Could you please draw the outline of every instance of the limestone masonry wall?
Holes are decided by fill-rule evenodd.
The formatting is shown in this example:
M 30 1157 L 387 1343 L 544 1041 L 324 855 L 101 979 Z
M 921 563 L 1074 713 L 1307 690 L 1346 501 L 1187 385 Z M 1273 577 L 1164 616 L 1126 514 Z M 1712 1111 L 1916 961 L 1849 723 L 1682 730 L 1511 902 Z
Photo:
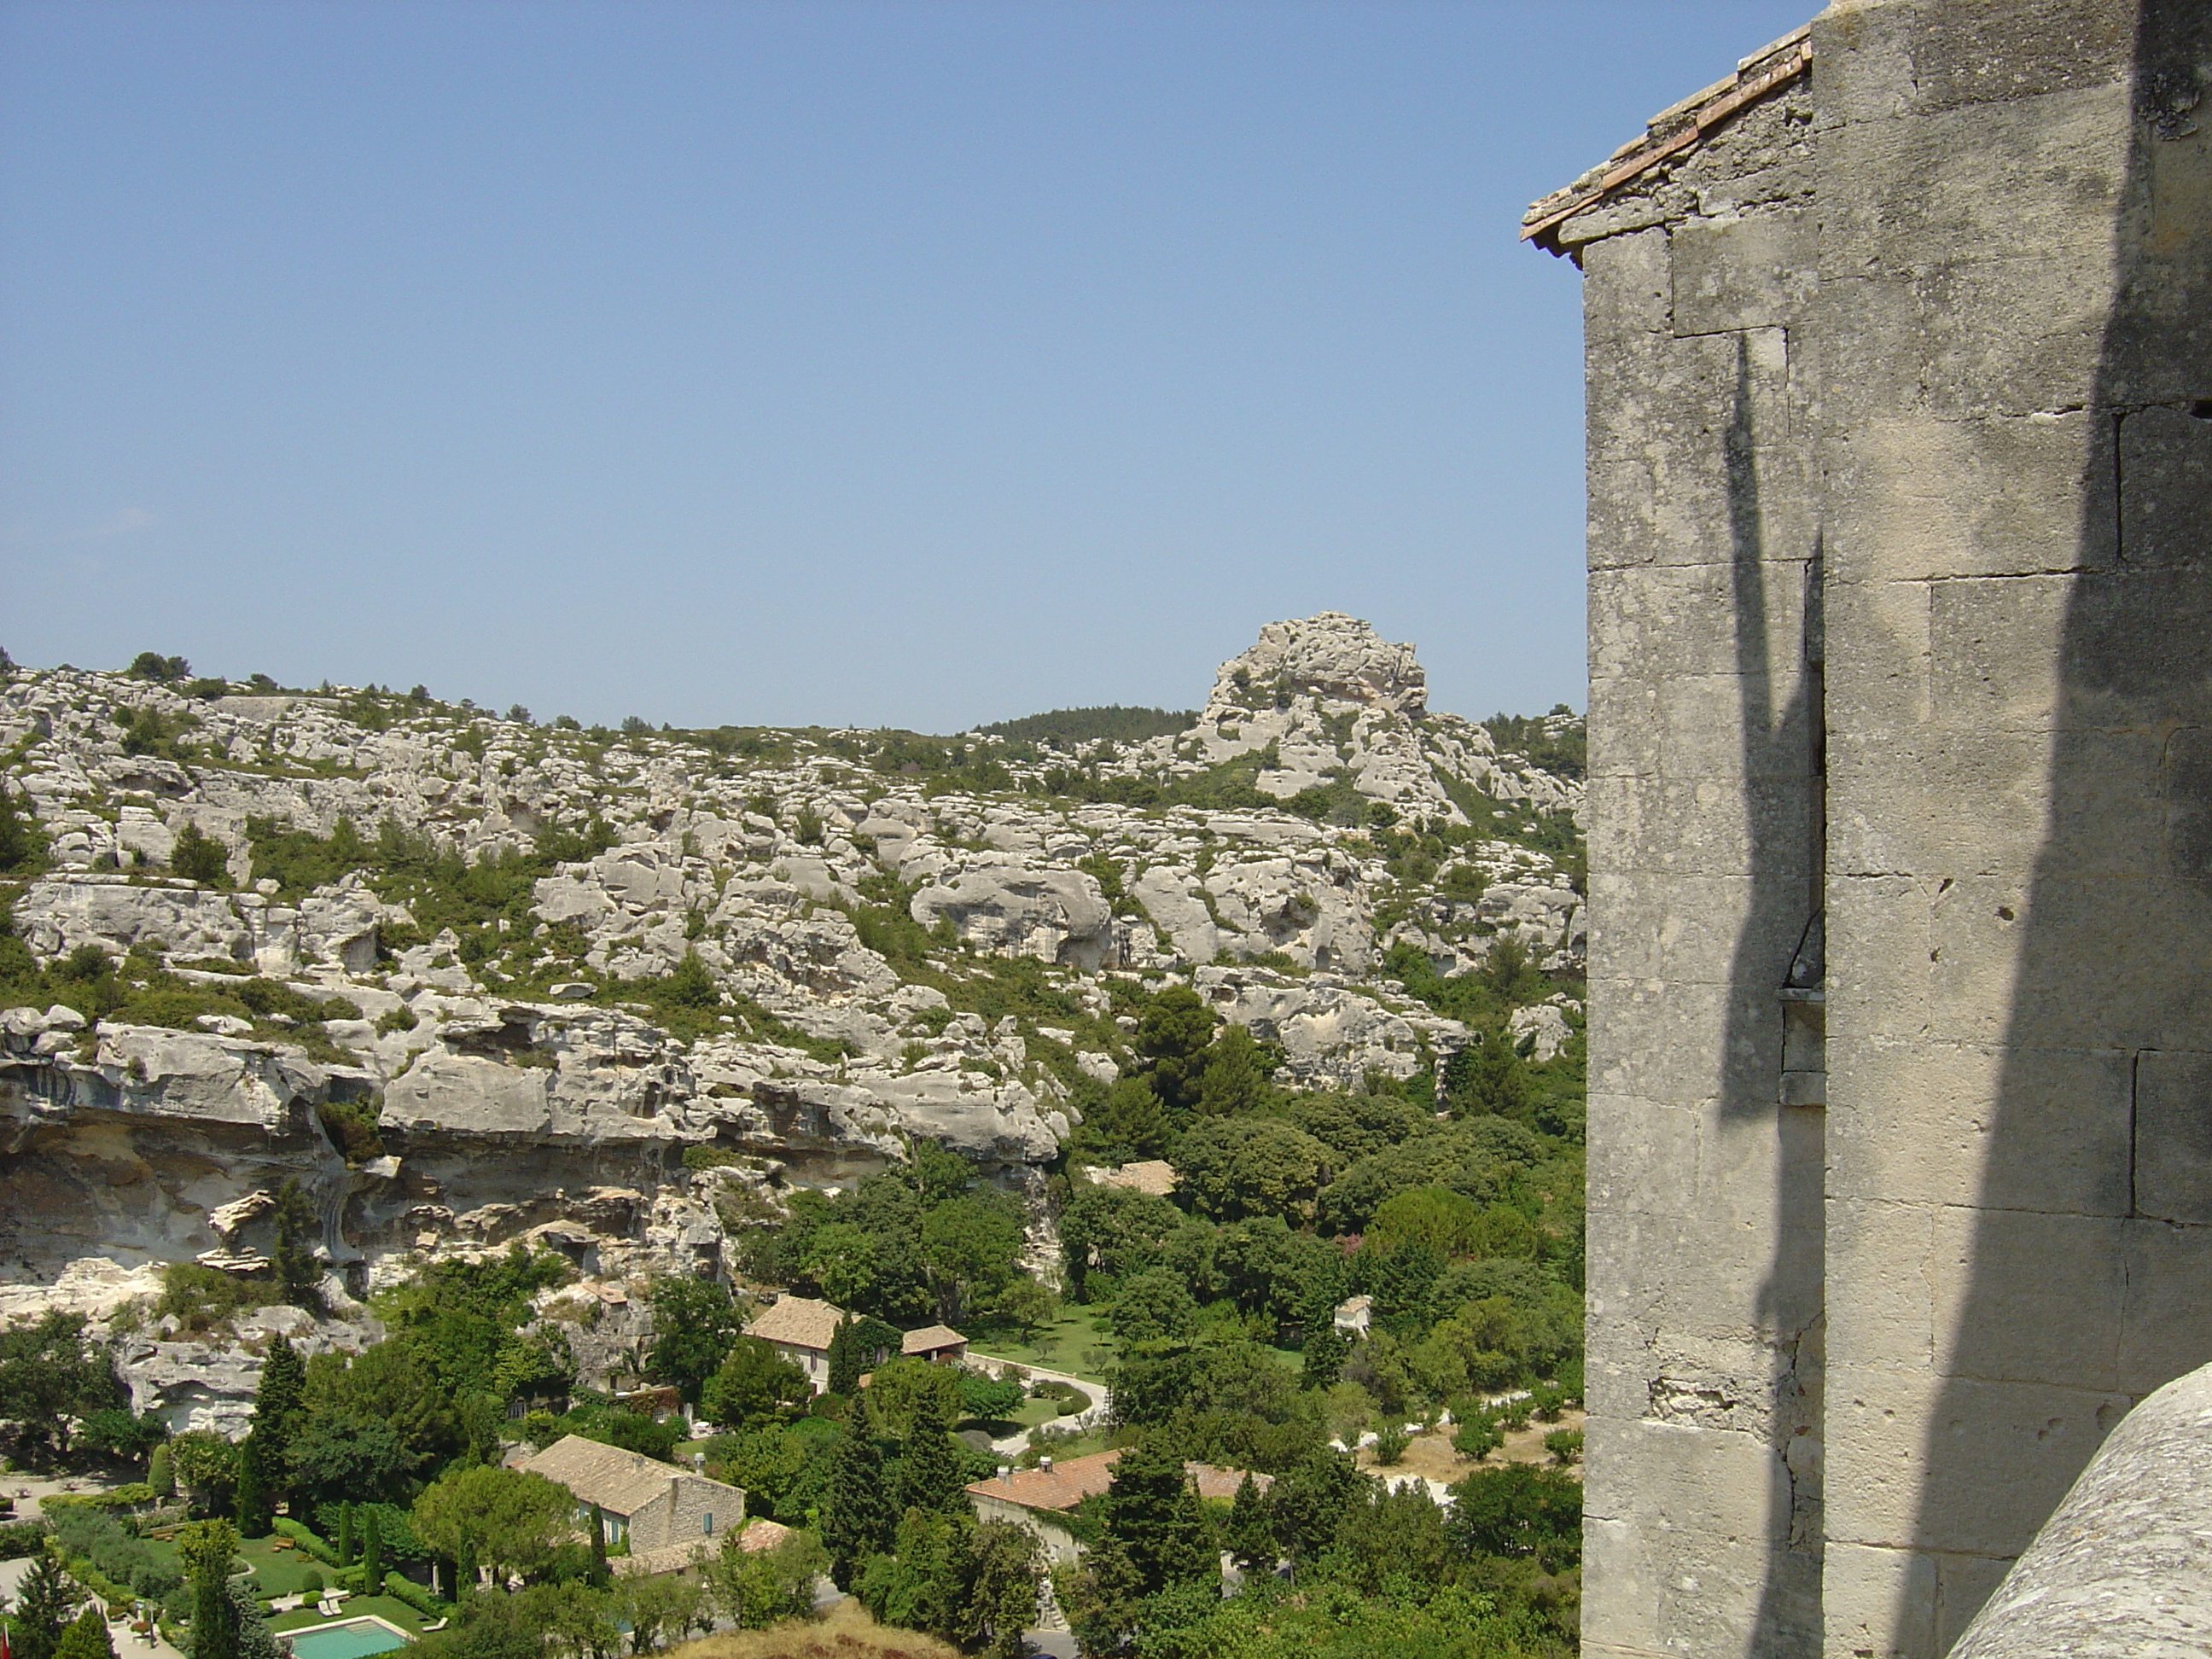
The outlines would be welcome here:
M 1856 0 L 1656 121 L 1645 142 L 1531 211 L 1537 234 L 1584 270 L 1589 437 L 1590 1191 L 1586 1650 L 1594 1655 L 1939 1656 L 1948 1650 L 2129 1406 L 2212 1355 L 2212 9 L 2179 0 Z

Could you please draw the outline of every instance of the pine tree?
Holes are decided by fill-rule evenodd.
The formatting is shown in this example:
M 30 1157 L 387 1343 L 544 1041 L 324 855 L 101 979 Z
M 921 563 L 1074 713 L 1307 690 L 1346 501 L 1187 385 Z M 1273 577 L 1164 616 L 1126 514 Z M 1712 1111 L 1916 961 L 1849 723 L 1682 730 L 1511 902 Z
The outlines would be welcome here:
M 1218 1116 L 1238 1115 L 1255 1111 L 1266 1104 L 1272 1091 L 1255 1042 L 1246 1026 L 1232 1024 L 1211 1047 L 1200 1075 L 1197 1104 L 1201 1114 Z
M 3 786 L 0 786 L 0 872 L 33 866 L 43 846 L 43 838 L 37 830 L 35 817 L 22 811 Z
M 855 1322 L 848 1318 L 841 1321 L 833 1334 L 827 1357 L 827 1391 L 835 1395 L 849 1396 L 858 1391 L 860 1376 L 865 1368 L 855 1331 Z
M 321 1267 L 314 1255 L 314 1244 L 320 1233 L 320 1223 L 313 1202 L 295 1177 L 289 1177 L 281 1184 L 276 1196 L 275 1217 L 275 1241 L 271 1253 L 273 1267 L 288 1304 L 319 1312 Z
M 107 1632 L 106 1621 L 98 1608 L 88 1606 L 63 1632 L 54 1650 L 53 1659 L 115 1659 L 115 1650 Z
M 887 1549 L 895 1517 L 884 1492 L 884 1470 L 874 1443 L 860 1433 L 847 1433 L 833 1448 L 821 1504 L 821 1536 L 831 1559 L 831 1577 L 840 1589 L 851 1591 L 859 1571 L 869 1557 Z
M 382 1547 L 380 1518 L 378 1510 L 372 1507 L 366 1511 L 363 1518 L 362 1542 L 362 1581 L 365 1594 L 374 1595 L 380 1593 L 383 1579 Z
M 1218 1577 L 1218 1565 L 1196 1493 L 1181 1460 L 1162 1446 L 1141 1443 L 1125 1450 L 1114 1466 L 1105 1506 L 1106 1529 L 1124 1548 L 1146 1595 Z
M 54 1659 L 56 1649 L 82 1599 L 76 1584 L 53 1554 L 42 1553 L 35 1560 L 18 1588 L 13 1610 L 13 1652 L 16 1659 Z
M 99 1607 L 88 1606 L 64 1631 L 55 1650 L 55 1659 L 115 1659 L 115 1650 L 107 1632 L 106 1622 Z
M 1251 1473 L 1245 1473 L 1237 1488 L 1225 1528 L 1224 1545 L 1239 1567 L 1247 1571 L 1272 1568 L 1277 1553 L 1261 1493 Z

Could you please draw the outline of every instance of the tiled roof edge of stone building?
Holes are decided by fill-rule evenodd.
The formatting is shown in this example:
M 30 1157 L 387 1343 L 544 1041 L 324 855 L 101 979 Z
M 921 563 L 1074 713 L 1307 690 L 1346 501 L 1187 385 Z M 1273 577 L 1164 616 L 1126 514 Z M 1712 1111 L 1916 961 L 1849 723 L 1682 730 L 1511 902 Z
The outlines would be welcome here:
M 1524 215 L 1521 236 L 1556 254 L 1565 252 L 1555 234 L 1561 223 L 1669 159 L 1693 148 L 1732 117 L 1807 73 L 1813 61 L 1808 22 L 1741 60 L 1734 74 L 1674 104 L 1650 118 L 1644 132 L 1566 186 L 1535 202 Z

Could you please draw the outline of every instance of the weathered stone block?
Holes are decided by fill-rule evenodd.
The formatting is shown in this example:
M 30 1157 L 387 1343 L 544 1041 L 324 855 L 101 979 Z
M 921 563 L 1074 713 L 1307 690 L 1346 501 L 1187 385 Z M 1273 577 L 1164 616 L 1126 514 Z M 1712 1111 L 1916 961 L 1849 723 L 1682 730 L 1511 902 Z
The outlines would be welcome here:
M 1849 122 L 1822 134 L 1819 162 L 1823 248 L 1832 250 L 1823 274 L 1856 274 L 1870 262 L 1898 270 L 1940 261 L 2012 260 L 2063 251 L 2106 254 L 2126 178 L 2130 89 L 2124 76 L 2112 75 L 2044 95 L 1934 113 Z
M 1817 239 L 1809 211 L 1784 208 L 1721 219 L 1692 219 L 1675 226 L 1671 233 L 1672 329 L 1680 337 L 1791 325 L 1810 297 L 1817 279 Z
M 1880 1659 L 1941 1659 L 1936 1642 L 1936 1565 L 1934 1558 L 1923 1552 L 1893 1547 L 1842 1541 L 1832 1534 L 1824 1549 L 1822 1599 L 1828 1653 L 1838 1659 L 1861 1655 L 1875 1656 Z
M 1781 1025 L 1774 993 L 1786 968 L 1786 960 L 1745 986 L 1715 984 L 1673 985 L 1649 979 L 1591 979 L 1590 1086 L 1593 1091 L 1683 1103 L 1727 1102 L 1727 1109 L 1744 1111 L 1771 1100 L 1771 1086 L 1780 1073 Z
M 1838 1046 L 1830 1059 L 1827 1148 L 1832 1194 L 1844 1198 L 2113 1217 L 2129 1213 L 2131 1057 L 2124 1052 L 1898 1042 L 1872 1038 Z
M 1809 788 L 1780 779 L 1753 789 L 1732 790 L 1721 780 L 1632 776 L 1591 778 L 1588 795 L 1594 864 L 1630 877 L 1620 909 L 1623 919 L 1646 915 L 1657 901 L 1644 898 L 1648 880 L 1678 873 L 1738 876 L 1758 871 L 1769 880 L 1778 854 L 1785 868 L 1809 870 L 1816 811 Z
M 2076 410 L 1954 420 L 1919 416 L 1869 419 L 1829 450 L 1831 467 L 1825 499 L 1827 568 L 1839 581 L 1885 580 L 2064 572 L 2111 562 L 2116 551 L 2112 467 L 2091 465 L 2093 428 L 2111 417 Z
M 2054 412 L 2089 405 L 2096 400 L 2112 284 L 2110 252 L 2062 251 L 2039 258 L 1915 264 L 1909 271 L 1834 272 L 1822 283 L 1818 326 L 1822 340 L 1820 397 L 1832 434 L 1822 448 L 1832 458 L 1859 418 L 1911 415 L 1948 420 Z
M 1948 1341 L 1943 1367 L 1984 1382 L 2010 1381 L 2118 1392 L 2118 1334 L 2126 1286 L 2123 1219 L 1990 1209 L 1946 1208 L 1936 1212 L 1934 1249 L 1928 1275 L 1935 1289 L 1937 1328 Z
M 1826 1514 L 1832 1549 L 1836 1541 L 1902 1547 L 1930 1546 L 1999 1558 L 2015 1556 L 2130 1402 L 2124 1394 L 1882 1369 L 1847 1363 L 1832 1350 L 1826 1382 Z
M 2203 1228 L 2139 1219 L 2126 1224 L 2126 1299 L 2122 1320 L 2117 1368 L 2121 1389 L 2137 1397 L 2185 1373 L 2212 1361 L 2212 1322 L 2205 1311 L 2212 1306 L 2212 1234 Z
M 2154 1219 L 2200 1225 L 2212 1224 L 2212 1052 L 2154 1050 L 2138 1052 L 2134 1061 L 2133 1194 L 2135 1213 Z
M 1586 343 L 1621 339 L 1641 334 L 1660 334 L 1668 330 L 1670 289 L 1668 237 L 1665 229 L 1655 228 L 1638 233 L 1609 237 L 1590 245 L 1584 257 L 1584 337 Z
M 2124 0 L 2059 0 L 2024 9 L 2004 0 L 1863 0 L 1822 13 L 1814 22 L 1813 41 L 1820 69 L 1814 87 L 1824 145 L 1836 125 L 2021 100 L 2126 77 L 2135 40 L 2136 8 Z
M 2212 419 L 2165 407 L 2130 411 L 2119 423 L 2119 466 L 2122 507 L 2121 547 L 2123 561 L 2130 565 L 2166 565 L 2212 557 Z M 2212 383 L 2212 365 L 2205 366 L 2206 380 Z
M 1930 595 L 1931 691 L 1936 716 L 1945 725 L 1977 730 L 2035 731 L 2056 725 L 2060 705 L 2059 649 L 2075 584 L 2068 575 L 2042 574 L 1994 580 L 1951 580 L 1935 584 Z
M 1869 1197 L 1830 1197 L 1826 1206 L 1826 1304 L 1828 1351 L 1844 1356 L 1880 1354 L 1887 1368 L 1931 1371 L 1936 1364 L 1936 1292 L 1931 1280 L 1936 1223 L 1930 1206 Z

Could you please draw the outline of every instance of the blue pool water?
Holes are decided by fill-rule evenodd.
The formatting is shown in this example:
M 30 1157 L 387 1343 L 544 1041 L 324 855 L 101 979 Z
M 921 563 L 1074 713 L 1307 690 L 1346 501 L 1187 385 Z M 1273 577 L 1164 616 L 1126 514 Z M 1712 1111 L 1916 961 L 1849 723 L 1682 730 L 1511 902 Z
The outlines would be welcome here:
M 392 1628 L 374 1621 L 361 1620 L 288 1632 L 286 1638 L 295 1659 L 362 1659 L 406 1646 L 409 1639 Z

